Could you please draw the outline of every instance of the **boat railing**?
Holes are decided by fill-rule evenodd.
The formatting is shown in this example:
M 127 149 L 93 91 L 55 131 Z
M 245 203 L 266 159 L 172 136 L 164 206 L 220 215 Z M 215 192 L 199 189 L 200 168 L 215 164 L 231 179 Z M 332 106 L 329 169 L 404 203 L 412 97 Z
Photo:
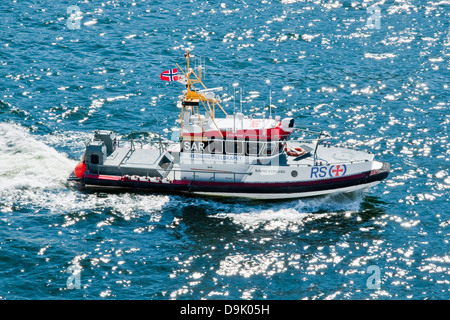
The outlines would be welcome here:
M 292 141 L 308 143 L 315 143 L 314 151 L 313 155 L 314 163 L 320 159 L 317 153 L 318 147 L 324 141 L 333 137 L 330 134 L 324 131 L 312 130 L 308 128 L 295 128 L 291 134 L 290 139 Z
M 332 145 L 336 147 L 340 147 L 349 149 L 356 150 L 356 151 L 360 149 L 358 145 L 347 142 L 335 141 L 333 144 L 333 140 L 336 140 L 337 138 L 331 135 L 326 131 L 312 130 L 308 128 L 295 128 L 293 133 L 291 135 L 291 141 L 310 143 L 315 143 L 314 159 L 318 160 L 317 150 L 318 146 L 322 144 L 326 147 L 330 147 Z
M 248 176 L 253 174 L 253 172 L 236 172 L 226 171 L 204 170 L 192 170 L 176 169 L 172 169 L 166 174 L 166 178 L 170 177 L 174 180 L 176 180 L 176 173 L 179 173 L 179 179 L 183 181 L 183 180 L 196 181 L 207 181 L 214 182 L 221 176 L 229 176 L 228 178 L 234 182 L 240 182 L 244 176 Z M 209 178 L 205 179 L 205 175 L 209 174 L 211 175 Z
M 170 141 L 165 138 L 158 135 L 157 137 L 151 138 L 145 140 L 137 140 L 133 138 L 128 139 L 124 139 L 118 138 L 117 137 L 115 147 L 120 147 L 124 148 L 128 147 L 131 151 L 135 150 L 137 145 L 141 150 L 147 147 L 158 149 L 159 149 L 161 153 L 167 149 L 168 145 L 172 144 L 174 143 Z
M 315 142 L 319 140 L 320 138 L 320 141 L 326 139 L 332 138 L 332 136 L 328 133 L 324 131 L 314 130 L 312 130 L 308 128 L 295 128 L 293 132 L 292 132 L 290 136 L 290 140 L 305 142 Z

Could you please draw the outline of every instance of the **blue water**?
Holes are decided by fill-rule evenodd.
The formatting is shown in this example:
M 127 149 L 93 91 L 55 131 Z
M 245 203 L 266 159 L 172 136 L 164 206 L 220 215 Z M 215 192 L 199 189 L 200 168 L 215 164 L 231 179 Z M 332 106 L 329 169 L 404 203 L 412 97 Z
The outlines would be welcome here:
M 379 1 L 380 17 L 378 26 L 368 24 L 378 19 L 367 8 L 376 2 L 316 0 L 208 1 L 2 1 L 0 7 L 0 299 L 450 299 L 450 204 L 450 129 L 450 1 Z M 271 89 L 275 114 L 294 116 L 298 125 L 313 126 L 330 132 L 339 140 L 373 152 L 379 160 L 390 162 L 392 171 L 388 179 L 366 192 L 343 196 L 272 202 L 242 201 L 132 192 L 81 191 L 66 182 L 94 129 L 111 129 L 128 138 L 132 132 L 146 139 L 148 131 L 168 135 L 180 115 L 176 103 L 183 86 L 159 80 L 160 72 L 184 64 L 183 51 L 189 48 L 206 62 L 205 84 L 211 87 L 223 86 L 222 96 L 226 110 L 233 111 L 233 84 L 243 89 L 243 112 L 261 115 Z M 79 28 L 69 27 L 67 7 L 76 5 L 82 13 Z

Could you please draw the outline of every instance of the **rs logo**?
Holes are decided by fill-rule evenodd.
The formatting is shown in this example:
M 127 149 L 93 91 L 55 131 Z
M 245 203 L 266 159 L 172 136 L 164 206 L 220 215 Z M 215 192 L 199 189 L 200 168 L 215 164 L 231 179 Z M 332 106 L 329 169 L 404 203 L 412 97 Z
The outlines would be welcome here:
M 345 164 L 340 164 L 342 165 L 333 165 L 329 167 L 321 166 L 323 167 L 312 167 L 311 169 L 310 178 L 324 178 L 328 176 L 331 177 L 340 177 L 345 175 L 347 170 L 347 168 Z

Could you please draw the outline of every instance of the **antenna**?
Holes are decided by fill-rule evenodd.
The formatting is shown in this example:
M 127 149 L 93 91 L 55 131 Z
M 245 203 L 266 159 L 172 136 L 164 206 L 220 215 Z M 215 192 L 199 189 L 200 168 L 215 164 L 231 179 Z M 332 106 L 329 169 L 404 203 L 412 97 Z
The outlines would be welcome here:
M 203 76 L 205 80 L 206 70 L 206 57 L 204 57 L 204 62 L 203 67 L 204 71 L 203 69 Z
M 236 131 L 236 106 L 235 101 L 236 87 L 234 87 L 234 101 L 233 118 L 233 133 L 237 132 Z
M 206 69 L 206 57 L 200 57 L 200 63 L 202 71 L 202 75 L 203 79 L 205 79 Z
M 234 100 L 233 98 L 234 102 L 234 111 L 236 108 L 235 100 L 236 96 L 235 98 L 236 94 L 236 87 L 234 87 Z
M 271 113 L 272 105 L 272 100 L 271 93 L 271 89 L 269 89 L 269 93 L 270 91 L 269 96 L 269 118 L 272 119 L 272 111 Z
M 236 133 L 236 113 L 234 109 L 233 116 L 233 133 Z
M 265 121 L 265 101 L 263 101 L 263 136 L 266 136 Z
M 242 113 L 242 89 L 241 87 L 240 94 L 240 113 Z

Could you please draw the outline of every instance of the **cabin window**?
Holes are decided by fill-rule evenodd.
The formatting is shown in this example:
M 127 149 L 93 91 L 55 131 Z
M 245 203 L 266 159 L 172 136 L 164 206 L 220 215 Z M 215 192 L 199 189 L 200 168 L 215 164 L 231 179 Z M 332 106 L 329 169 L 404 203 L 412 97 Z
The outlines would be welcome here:
M 243 154 L 244 146 L 243 148 L 243 143 L 242 141 L 238 141 L 238 140 L 235 136 L 234 140 L 235 144 L 235 154 Z
M 272 155 L 272 144 L 270 139 L 268 139 L 266 143 L 266 154 L 268 155 Z
M 271 153 L 272 155 L 277 154 L 279 153 L 280 147 L 280 143 L 278 141 L 274 141 L 272 142 L 271 143 Z
M 249 155 L 250 154 L 249 151 L 250 150 L 249 139 L 247 136 L 245 139 L 245 155 Z
M 258 148 L 258 152 L 257 154 L 261 156 L 267 156 L 267 145 L 266 141 L 261 141 L 263 142 L 258 142 L 257 146 Z
M 208 148 L 206 149 L 209 153 L 214 154 L 222 154 L 223 152 L 223 147 L 222 140 L 219 140 L 214 137 L 213 136 L 208 144 Z
M 256 141 L 247 141 L 246 144 L 246 154 L 252 156 L 257 156 L 259 152 L 259 143 Z
M 234 140 L 226 140 L 224 141 L 225 145 L 225 154 L 230 155 L 235 153 L 235 145 Z
M 91 159 L 91 163 L 94 164 L 98 164 L 99 162 L 99 156 L 96 154 L 92 154 L 90 158 Z

